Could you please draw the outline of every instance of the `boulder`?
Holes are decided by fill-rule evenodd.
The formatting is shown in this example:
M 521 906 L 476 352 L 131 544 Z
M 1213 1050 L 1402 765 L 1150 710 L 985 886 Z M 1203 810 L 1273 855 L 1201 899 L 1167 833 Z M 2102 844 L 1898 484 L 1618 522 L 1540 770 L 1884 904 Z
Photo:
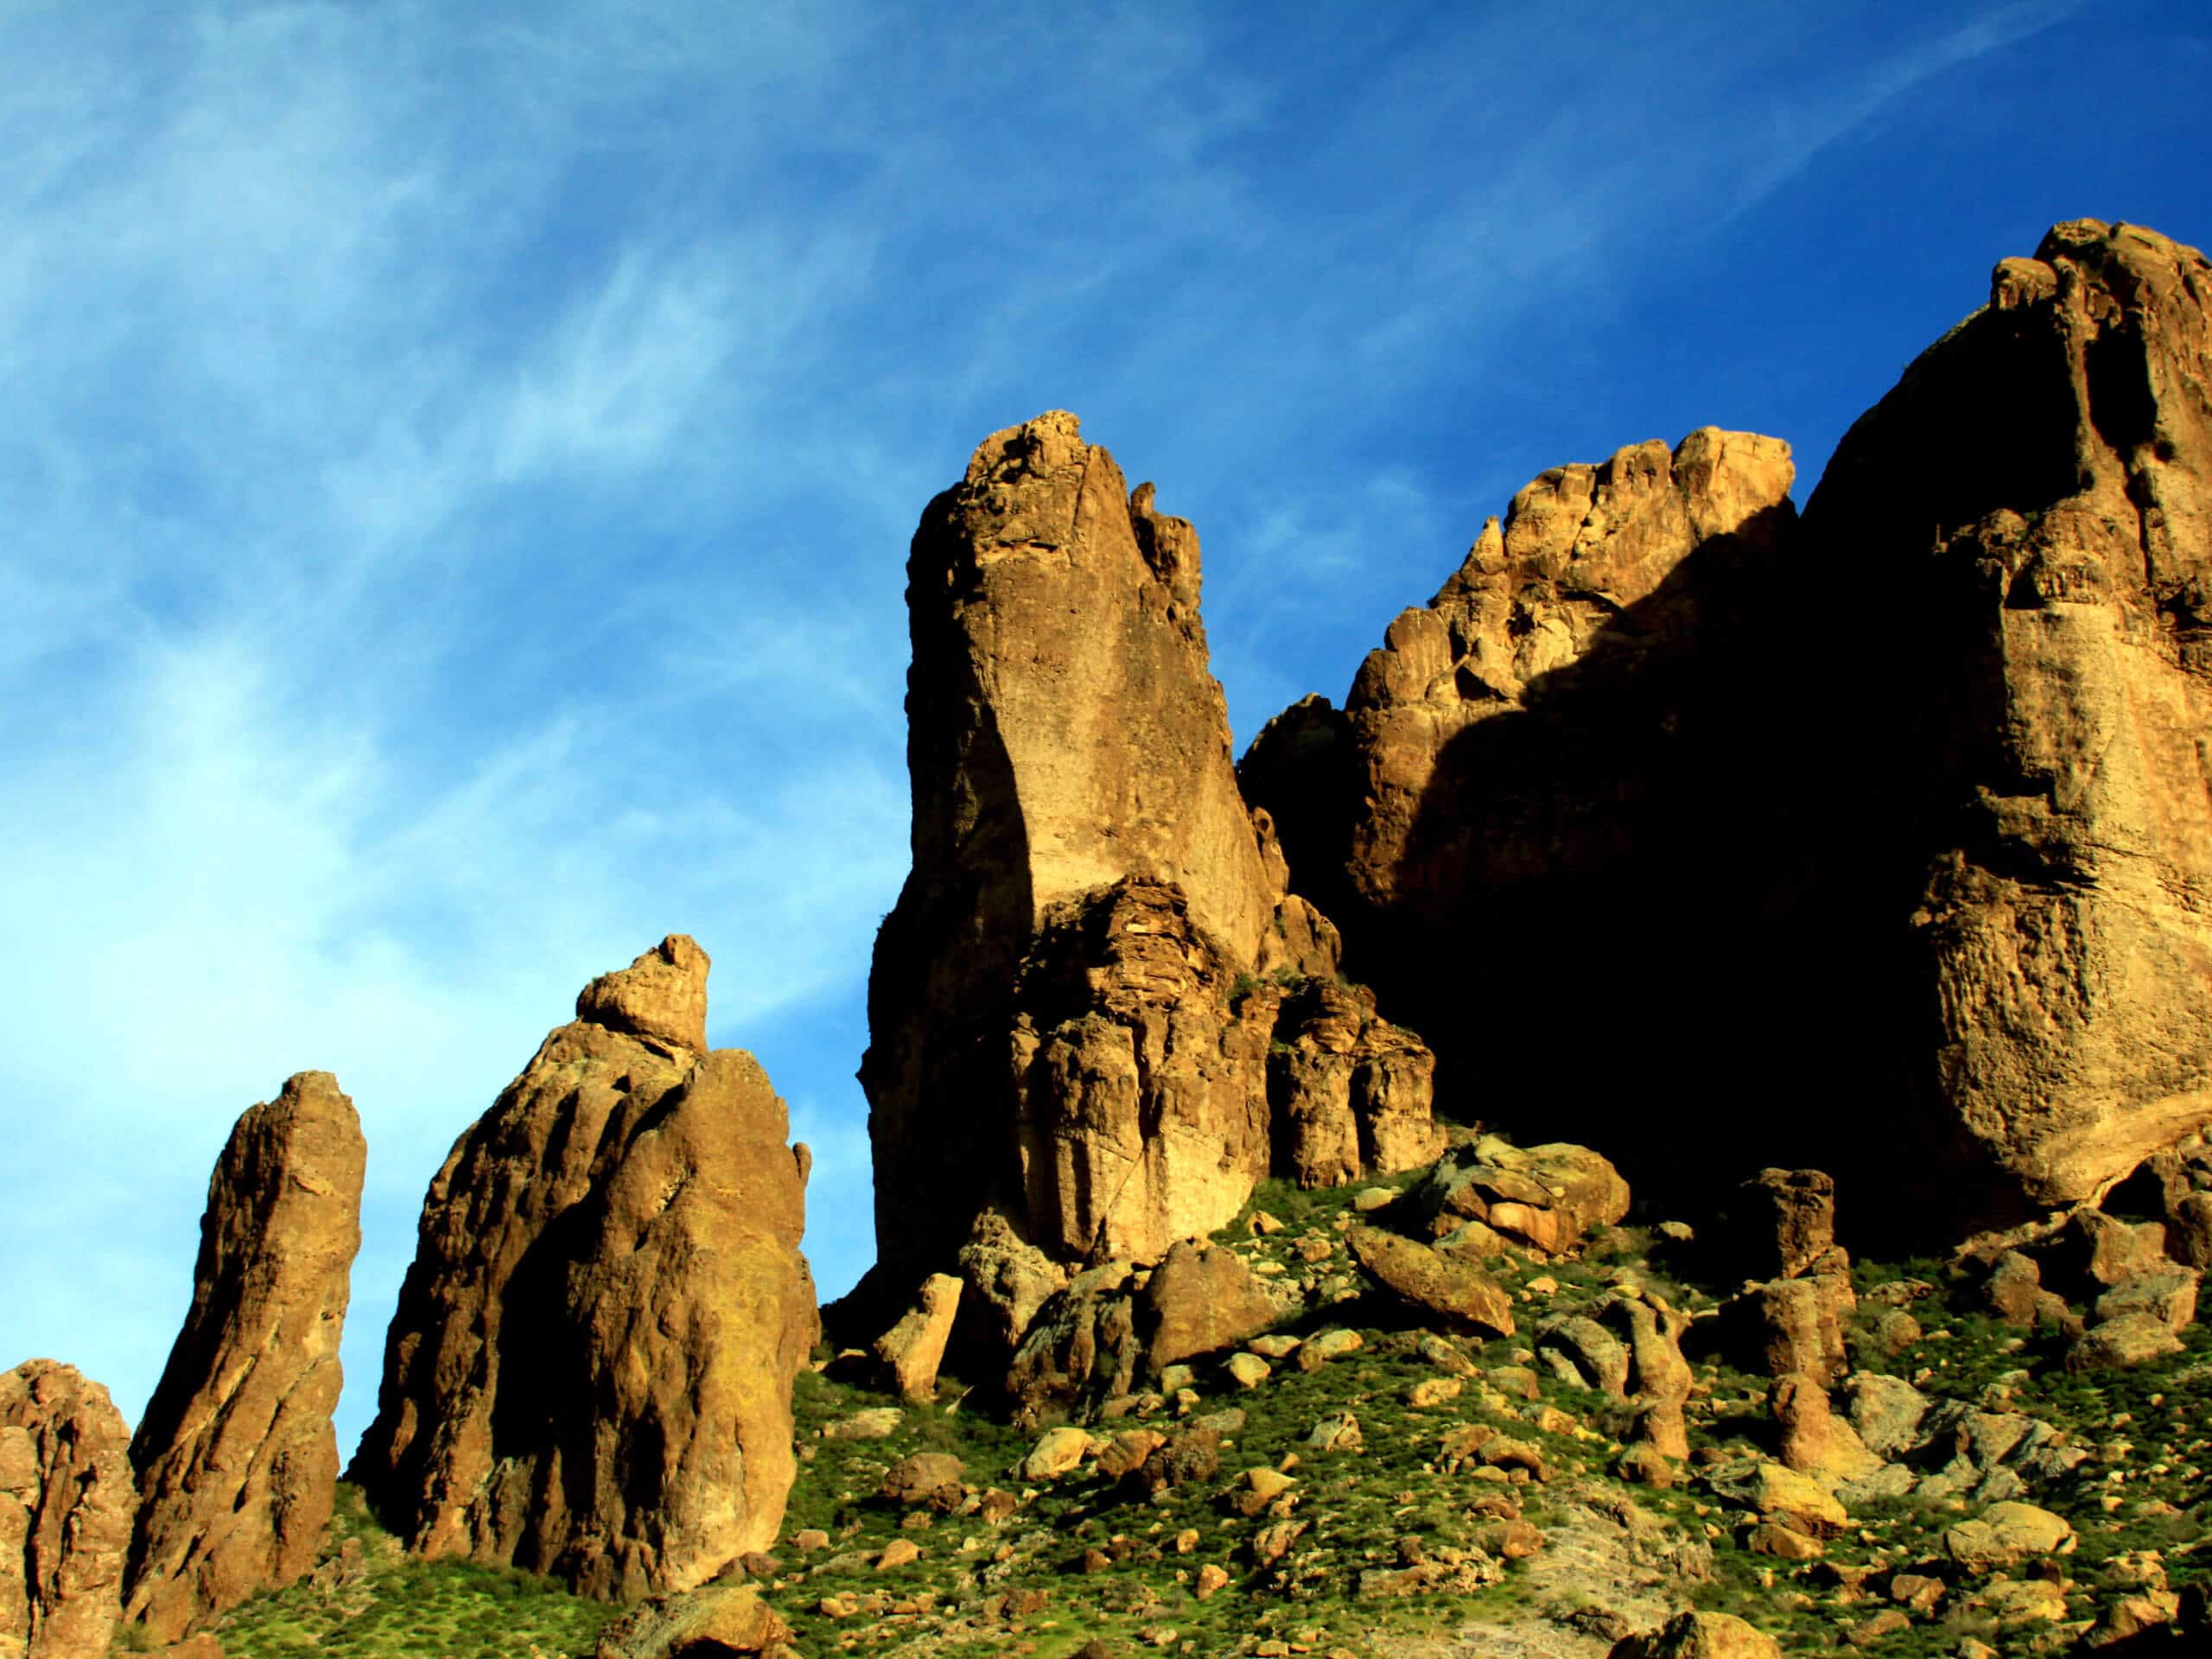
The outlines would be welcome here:
M 892 1465 L 880 1485 L 879 1495 L 887 1502 L 904 1506 L 925 1505 L 939 1509 L 957 1508 L 964 1495 L 963 1485 L 963 1465 L 957 1457 L 944 1452 L 920 1452 L 909 1455 Z
M 1746 1243 L 1751 1252 L 1748 1267 L 1749 1275 L 1763 1279 L 1797 1277 L 1811 1268 L 1834 1245 L 1834 1180 L 1821 1171 L 1767 1168 L 1742 1186 L 1745 1206 L 1752 1212 L 1745 1220 Z
M 1826 1540 L 1837 1536 L 1849 1525 L 1849 1516 L 1839 1501 L 1815 1478 L 1776 1462 L 1759 1460 L 1742 1469 L 1715 1471 L 1707 1476 L 1707 1484 L 1719 1495 L 1746 1506 L 1763 1519 L 1779 1520 L 1806 1535 Z
M 624 1599 L 692 1589 L 776 1537 L 796 1465 L 791 1444 L 791 1381 L 819 1332 L 812 1282 L 799 1246 L 804 1188 L 783 1103 L 749 1053 L 687 1047 L 697 1028 L 672 1015 L 704 997 L 705 952 L 675 935 L 619 975 L 593 982 L 575 1021 L 550 1033 L 531 1064 L 455 1145 L 425 1198 L 417 1246 L 388 1340 L 378 1412 L 349 1473 L 414 1553 L 502 1562 L 562 1578 L 583 1594 Z M 700 979 L 696 992 L 674 986 L 671 969 Z
M 1068 1285 L 1069 1270 L 1023 1237 L 1002 1212 L 988 1209 L 976 1217 L 956 1258 L 963 1287 L 961 1306 L 963 1318 L 974 1320 L 981 1343 L 995 1353 L 1011 1354 L 1019 1345 L 1044 1304 Z
M 1149 484 L 1130 492 L 1110 454 L 1084 442 L 1076 416 L 1055 410 L 985 439 L 959 482 L 929 504 L 909 550 L 909 768 L 913 784 L 912 871 L 877 938 L 869 988 L 871 1045 L 861 1067 L 875 1154 L 877 1236 L 883 1262 L 924 1266 L 951 1259 L 982 1212 L 999 1209 L 1021 1237 L 1062 1262 L 1120 1255 L 1154 1260 L 1177 1239 L 1208 1234 L 1230 1220 L 1271 1164 L 1268 1056 L 1285 978 L 1334 974 L 1337 934 L 1308 901 L 1286 894 L 1287 868 L 1271 818 L 1249 812 L 1235 780 L 1224 699 L 1211 672 L 1199 612 L 1199 541 L 1189 523 L 1158 512 Z M 1414 1078 L 1380 1077 L 1387 1118 L 1415 1109 Z
M 1430 1231 L 1440 1237 L 1473 1221 L 1518 1244 L 1550 1255 L 1571 1250 L 1591 1233 L 1619 1222 L 1626 1215 L 1631 1197 L 1627 1185 L 1607 1159 L 1586 1147 L 1560 1142 L 1520 1148 L 1497 1135 L 1484 1135 L 1446 1154 L 1407 1197 L 1410 1210 L 1429 1218 Z
M 2073 1551 L 2076 1538 L 2070 1523 L 2050 1511 L 2024 1502 L 2009 1501 L 1992 1504 L 1980 1516 L 1949 1528 L 1942 1536 L 1945 1553 L 1961 1572 L 1977 1575 L 2021 1567 L 2031 1562 Z
M 1669 1458 L 1683 1459 L 1689 1455 L 1685 1407 L 1694 1382 L 1693 1372 L 1680 1348 L 1680 1339 L 1690 1322 L 1655 1294 L 1639 1297 L 1618 1295 L 1607 1306 L 1606 1315 L 1626 1326 L 1630 1367 L 1629 1382 L 1636 1410 L 1635 1435 Z
M 1443 1255 L 1414 1240 L 1368 1227 L 1354 1226 L 1346 1235 L 1348 1245 L 1361 1268 L 1402 1301 L 1459 1327 L 1510 1336 L 1515 1332 L 1510 1294 L 1485 1272 L 1471 1263 Z
M 142 1497 L 125 1583 L 125 1618 L 156 1643 L 175 1643 L 264 1589 L 283 1589 L 311 1571 L 334 1507 L 339 1458 L 332 1418 L 342 1387 L 340 1347 L 359 1230 L 366 1147 L 355 1109 L 328 1072 L 304 1071 L 289 1079 L 276 1100 L 251 1106 L 238 1121 L 210 1179 L 190 1310 L 130 1446 Z
M 2151 1313 L 2133 1312 L 2101 1321 L 2079 1337 L 2067 1352 L 2065 1364 L 2072 1371 L 2128 1368 L 2181 1352 L 2184 1345 L 2165 1320 Z
M 1564 1383 L 1625 1399 L 1630 1364 L 1629 1351 L 1620 1339 L 1595 1320 L 1580 1314 L 1547 1319 L 1536 1330 L 1536 1354 Z
M 1777 1641 L 1739 1617 L 1719 1612 L 1685 1611 L 1675 1616 L 1656 1633 L 1624 1637 L 1611 1648 L 1608 1659 L 1783 1659 L 1783 1651 Z
M 719 1659 L 722 1656 L 765 1653 L 790 1639 L 791 1630 L 762 1599 L 757 1586 L 714 1584 L 677 1597 L 655 1597 L 642 1603 L 602 1630 L 594 1649 L 595 1659 Z
M 1147 1372 L 1155 1377 L 1170 1364 L 1230 1347 L 1264 1331 L 1282 1315 L 1241 1255 L 1225 1248 L 1186 1240 L 1173 1246 L 1136 1297 L 1137 1325 L 1143 1343 Z
M 1930 1400 L 1903 1379 L 1863 1370 L 1853 1374 L 1849 1380 L 1849 1420 L 1853 1428 L 1869 1452 L 1881 1458 L 1893 1458 L 1916 1443 L 1920 1425 L 1930 1408 Z
M 934 1399 L 938 1371 L 952 1331 L 962 1288 L 962 1280 L 955 1275 L 932 1274 L 922 1282 L 912 1307 L 874 1345 L 874 1357 L 883 1369 L 892 1390 L 911 1403 L 925 1403 Z
M 120 1615 L 122 1587 L 137 1502 L 128 1429 L 105 1389 L 64 1363 L 34 1358 L 0 1376 L 0 1650 L 31 1659 L 90 1659 L 106 1653 Z
M 1882 1466 L 1884 1459 L 1868 1448 L 1850 1422 L 1834 1414 L 1827 1392 L 1808 1376 L 1789 1375 L 1777 1380 L 1769 1395 L 1770 1407 L 1780 1433 L 1780 1455 L 1786 1467 L 1815 1477 L 1834 1486 L 1866 1480 Z
M 1078 1274 L 1040 1310 L 1008 1365 L 1004 1390 L 1015 1405 L 1018 1421 L 1031 1425 L 1065 1412 L 1092 1413 L 1105 1402 L 1134 1392 L 1141 1354 L 1132 1286 L 1134 1269 L 1127 1261 L 1112 1261 Z

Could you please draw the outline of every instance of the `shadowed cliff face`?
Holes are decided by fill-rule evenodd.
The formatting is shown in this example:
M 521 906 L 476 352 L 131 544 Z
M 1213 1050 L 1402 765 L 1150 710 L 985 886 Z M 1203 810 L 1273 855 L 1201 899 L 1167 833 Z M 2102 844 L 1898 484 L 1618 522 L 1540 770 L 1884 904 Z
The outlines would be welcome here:
M 2205 777 L 2207 474 L 2212 471 L 2204 261 L 2161 237 L 2086 221 L 2055 230 L 2037 257 L 1999 265 L 1991 303 L 1930 349 L 1847 437 L 1800 524 L 1762 441 L 1709 433 L 1537 480 L 1426 610 L 1405 613 L 1362 670 L 1342 715 L 1309 701 L 1269 726 L 1240 769 L 1249 793 L 1276 817 L 1300 887 L 1337 910 L 1347 963 L 1437 1046 L 1443 1109 L 1607 1147 L 1632 1178 L 1723 1184 L 1764 1164 L 1809 1164 L 1883 1186 L 1898 1223 L 1948 1236 L 2094 1194 L 2211 1115 L 2212 821 Z M 1296 860 L 1302 848 L 1334 855 L 1325 874 Z

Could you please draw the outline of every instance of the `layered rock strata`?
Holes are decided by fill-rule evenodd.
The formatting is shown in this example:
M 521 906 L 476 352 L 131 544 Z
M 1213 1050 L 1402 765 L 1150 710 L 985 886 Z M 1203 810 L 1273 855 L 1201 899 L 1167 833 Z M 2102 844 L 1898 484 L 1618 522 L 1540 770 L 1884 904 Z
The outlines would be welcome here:
M 879 1249 L 903 1282 L 880 1286 L 887 1318 L 917 1276 L 1003 1234 L 1060 1263 L 1122 1256 L 1154 1261 L 1173 1243 L 1226 1224 L 1271 1164 L 1268 1057 L 1284 982 L 1334 974 L 1336 931 L 1309 902 L 1286 893 L 1284 861 L 1270 820 L 1249 813 L 1236 785 L 1223 696 L 1211 675 L 1198 612 L 1199 544 L 1189 524 L 1157 512 L 1149 484 L 1132 493 L 1109 453 L 1083 441 L 1076 417 L 1057 411 L 986 439 L 960 483 L 930 504 L 913 540 L 907 575 L 914 662 L 908 679 L 914 869 L 878 938 L 870 984 L 871 1046 L 861 1072 L 871 1103 Z M 972 1289 L 963 1319 L 1007 1324 L 998 1301 L 963 1268 Z M 1428 1112 L 1410 1084 L 1385 1092 L 1390 1122 Z
M 35 1358 L 0 1376 L 0 1652 L 29 1659 L 81 1659 L 106 1653 L 118 1618 L 137 1495 L 129 1454 L 130 1433 L 105 1389 L 66 1364 Z
M 456 1144 L 425 1198 L 417 1250 L 388 1340 L 378 1415 L 351 1470 L 383 1518 L 418 1554 L 503 1562 L 560 1576 L 588 1595 L 626 1598 L 689 1590 L 776 1537 L 792 1475 L 791 1383 L 818 1330 L 811 1279 L 799 1250 L 804 1185 L 783 1106 L 755 1059 L 739 1050 L 705 1051 L 706 953 L 680 934 L 585 989 L 575 1021 L 550 1033 L 530 1065 Z
M 130 1446 L 142 1498 L 127 1579 L 126 1618 L 158 1642 L 175 1642 L 264 1588 L 283 1588 L 310 1571 L 334 1510 L 340 1462 L 332 1418 L 343 1383 L 339 1350 L 357 1249 L 367 1148 L 353 1105 L 328 1072 L 306 1071 L 289 1078 L 276 1100 L 252 1106 L 238 1119 L 210 1179 L 191 1308 Z

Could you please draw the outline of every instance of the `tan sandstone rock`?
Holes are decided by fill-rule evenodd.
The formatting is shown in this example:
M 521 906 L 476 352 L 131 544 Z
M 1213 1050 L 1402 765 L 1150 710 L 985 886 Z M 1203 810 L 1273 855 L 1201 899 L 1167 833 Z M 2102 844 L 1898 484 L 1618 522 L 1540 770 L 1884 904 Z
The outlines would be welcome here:
M 2054 226 L 2031 260 L 2005 259 L 1993 275 L 1989 304 L 1932 346 L 1844 439 L 1804 518 L 1814 560 L 1845 556 L 1868 590 L 1914 594 L 1884 649 L 1901 667 L 1861 715 L 1892 724 L 1880 767 L 1858 781 L 1867 819 L 1910 801 L 1927 804 L 1896 818 L 1916 840 L 1899 852 L 1929 872 L 1903 945 L 1941 1020 L 1912 1064 L 1918 1113 L 1948 1137 L 1947 1179 L 1979 1184 L 1993 1214 L 2085 1200 L 2212 1117 L 2212 806 L 2200 748 L 2212 703 L 2212 271 L 2201 254 L 2143 228 L 2084 219 Z
M 1418 1242 L 1371 1228 L 1354 1226 L 1346 1235 L 1348 1245 L 1361 1268 L 1403 1302 L 1457 1326 L 1510 1337 L 1516 1331 L 1510 1294 L 1478 1266 L 1443 1255 Z
M 1155 1377 L 1170 1364 L 1236 1344 L 1269 1328 L 1283 1313 L 1261 1287 L 1241 1256 L 1228 1249 L 1185 1240 L 1177 1243 L 1155 1269 L 1137 1299 L 1138 1324 L 1144 1344 L 1146 1370 Z
M 871 1103 L 880 1259 L 874 1282 L 952 1262 L 987 1213 L 1001 1216 L 1016 1239 L 1062 1263 L 1118 1255 L 1154 1260 L 1179 1238 L 1205 1235 L 1230 1220 L 1271 1163 L 1268 1056 L 1284 979 L 1334 973 L 1336 931 L 1284 885 L 1287 873 L 1271 819 L 1248 810 L 1235 780 L 1224 696 L 1211 674 L 1198 611 L 1199 551 L 1192 527 L 1155 510 L 1150 485 L 1131 493 L 1109 454 L 1084 442 L 1076 416 L 1056 410 L 986 439 L 959 483 L 929 505 L 911 547 L 908 594 L 913 656 L 908 683 L 914 869 L 878 938 L 870 982 L 870 1046 L 861 1073 Z M 1394 1135 L 1427 1132 L 1412 1043 L 1399 1059 L 1370 1066 L 1377 1119 Z
M 1401 1172 L 1432 1162 L 1443 1149 L 1443 1134 L 1431 1116 L 1434 1056 L 1417 1036 L 1378 1018 L 1373 991 L 1328 975 L 1306 981 L 1287 997 L 1279 1013 L 1268 1065 L 1275 1170 L 1306 1188 L 1347 1185 L 1365 1176 Z
M 1440 1238 L 1469 1224 L 1477 1224 L 1514 1243 L 1552 1255 L 1571 1250 L 1590 1235 L 1624 1218 L 1630 1203 L 1630 1190 L 1610 1160 L 1587 1147 L 1560 1142 L 1518 1148 L 1497 1135 L 1484 1135 L 1444 1155 L 1408 1196 L 1411 1208 L 1431 1216 L 1430 1230 Z
M 126 1618 L 157 1642 L 175 1642 L 262 1590 L 286 1587 L 311 1570 L 334 1506 L 339 1458 L 332 1418 L 343 1382 L 339 1351 L 359 1229 L 367 1147 L 353 1106 L 327 1071 L 294 1075 L 275 1101 L 255 1105 L 239 1118 L 210 1179 L 191 1309 L 131 1445 L 142 1499 L 126 1585 Z
M 106 1653 L 120 1613 L 121 1592 L 137 1497 L 129 1452 L 129 1432 L 105 1389 L 65 1364 L 34 1358 L 0 1376 L 0 1651 L 33 1659 L 93 1659 Z
M 874 1345 L 875 1357 L 887 1374 L 893 1391 L 910 1402 L 925 1402 L 934 1398 L 938 1375 L 951 1332 L 962 1289 L 962 1280 L 952 1274 L 933 1274 L 923 1281 L 912 1306 Z
M 1783 1659 L 1783 1650 L 1776 1640 L 1738 1616 L 1718 1612 L 1685 1611 L 1674 1617 L 1659 1630 L 1649 1635 L 1625 1637 L 1612 1648 L 1608 1659 Z
M 698 1027 L 639 1011 L 691 1008 L 704 991 L 672 984 L 671 968 L 705 979 L 706 955 L 678 935 L 620 974 L 593 982 L 579 1006 L 594 1012 L 551 1033 L 530 1065 L 455 1145 L 425 1198 L 418 1249 L 388 1341 L 378 1411 L 351 1470 L 381 1516 L 417 1554 L 505 1562 L 562 1577 L 588 1595 L 629 1598 L 690 1590 L 776 1537 L 792 1474 L 791 1383 L 818 1330 L 811 1279 L 798 1249 L 804 1193 L 783 1105 L 756 1061 L 739 1050 L 700 1052 L 679 1039 Z M 593 1016 L 612 1007 L 621 1030 Z

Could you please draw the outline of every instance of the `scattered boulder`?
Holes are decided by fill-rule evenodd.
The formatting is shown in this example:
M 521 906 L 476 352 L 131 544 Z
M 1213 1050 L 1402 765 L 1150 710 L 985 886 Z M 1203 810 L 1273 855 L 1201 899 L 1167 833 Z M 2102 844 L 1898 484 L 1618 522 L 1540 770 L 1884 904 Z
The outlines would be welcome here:
M 130 1446 L 142 1497 L 125 1584 L 125 1618 L 157 1643 L 178 1641 L 262 1590 L 284 1588 L 311 1570 L 334 1507 L 340 1463 L 332 1416 L 341 1390 L 340 1346 L 359 1229 L 366 1147 L 355 1109 L 329 1072 L 304 1071 L 288 1080 L 276 1100 L 251 1106 L 237 1122 L 210 1179 L 190 1310 Z
M 1281 1310 L 1262 1287 L 1243 1257 L 1229 1249 L 1187 1240 L 1177 1243 L 1155 1268 L 1135 1300 L 1147 1372 L 1156 1377 L 1167 1365 L 1229 1347 L 1265 1331 L 1281 1317 Z
M 804 1191 L 782 1102 L 749 1053 L 691 1049 L 709 960 L 690 938 L 674 935 L 578 1001 L 584 1017 L 550 1033 L 526 1069 L 456 1144 L 425 1197 L 419 1244 L 388 1339 L 378 1411 L 350 1471 L 377 1510 L 416 1554 L 501 1561 L 562 1578 L 584 1594 L 626 1599 L 691 1589 L 776 1537 L 794 1471 L 790 1389 L 818 1330 L 812 1281 L 801 1254 Z M 598 1022 L 613 1007 L 626 1029 Z
M 939 1273 L 923 1281 L 912 1306 L 874 1344 L 874 1356 L 884 1370 L 892 1390 L 911 1403 L 925 1403 L 934 1399 L 938 1371 L 952 1331 L 963 1285 L 961 1278 Z
M 1777 1379 L 1770 1393 L 1770 1406 L 1781 1434 L 1780 1458 L 1788 1468 L 1820 1478 L 1833 1484 L 1864 1480 L 1882 1466 L 1884 1459 L 1868 1448 L 1849 1421 L 1834 1416 L 1827 1393 L 1809 1377 L 1792 1374 Z
M 2169 1266 L 2152 1269 L 2104 1292 L 2095 1301 L 2095 1313 L 2099 1320 L 2108 1320 L 2133 1314 L 2147 1314 L 2158 1319 L 2176 1336 L 2194 1322 L 2202 1270 L 2194 1268 Z
M 1133 1264 L 1116 1259 L 1077 1274 L 1040 1310 L 1009 1364 L 1005 1381 L 1006 1394 L 1015 1402 L 1017 1421 L 1032 1425 L 1055 1412 L 1094 1413 L 1105 1401 L 1134 1393 L 1141 1352 L 1136 1329 Z
M 1669 1458 L 1684 1459 L 1689 1455 L 1685 1407 L 1694 1382 L 1693 1372 L 1680 1348 L 1680 1339 L 1690 1322 L 1654 1294 L 1643 1296 L 1617 1295 L 1608 1306 L 1607 1313 L 1627 1325 L 1637 1437 Z
M 1880 1458 L 1893 1458 L 1917 1442 L 1918 1430 L 1931 1405 L 1927 1396 L 1902 1379 L 1878 1373 L 1862 1371 L 1853 1374 L 1849 1381 L 1849 1419 L 1852 1427 L 1870 1452 Z
M 886 1472 L 878 1491 L 885 1501 L 905 1507 L 925 1506 L 939 1510 L 957 1508 L 965 1496 L 963 1485 L 963 1465 L 957 1457 L 944 1452 L 918 1452 L 900 1459 Z
M 35 1358 L 0 1375 L 0 1650 L 31 1659 L 86 1659 L 106 1653 L 121 1611 L 121 1593 L 137 1501 L 127 1427 L 105 1389 L 66 1364 Z
M 1611 1648 L 1608 1659 L 1783 1659 L 1783 1650 L 1775 1640 L 1740 1618 L 1725 1613 L 1687 1611 L 1676 1615 L 1655 1634 L 1624 1637 Z
M 1946 1555 L 1964 1573 L 1979 1575 L 2020 1567 L 2031 1561 L 2072 1552 L 2076 1541 L 2073 1528 L 2062 1516 L 2025 1502 L 2008 1501 L 1991 1504 L 1980 1516 L 1949 1528 L 1943 1535 Z
M 1046 1430 L 1024 1460 L 1020 1471 L 1022 1478 L 1032 1482 L 1052 1480 L 1077 1468 L 1090 1449 L 1090 1436 L 1080 1428 L 1065 1426 Z
M 759 1588 L 752 1584 L 712 1584 L 680 1596 L 649 1598 L 604 1629 L 598 1638 L 594 1659 L 721 1659 L 721 1656 L 761 1655 L 790 1640 L 791 1630 L 762 1599 Z
M 1571 1250 L 1590 1234 L 1622 1220 L 1631 1199 L 1628 1185 L 1609 1161 L 1587 1147 L 1558 1142 L 1519 1149 L 1497 1135 L 1485 1135 L 1446 1154 L 1408 1194 L 1408 1208 L 1428 1218 L 1431 1233 L 1440 1237 L 1472 1221 L 1516 1243 L 1554 1255 Z
M 2151 1313 L 2133 1313 L 2106 1320 L 2088 1329 L 2067 1351 L 2066 1368 L 2075 1371 L 2127 1368 L 2178 1353 L 2184 1345 L 2164 1321 Z
M 980 1341 L 993 1353 L 1011 1354 L 1017 1349 L 1043 1306 L 1069 1283 L 1069 1269 L 1022 1237 L 1005 1216 L 995 1209 L 987 1209 L 975 1219 L 969 1236 L 958 1250 L 957 1263 L 963 1287 L 960 1313 L 976 1323 Z
M 1777 1463 L 1761 1459 L 1743 1467 L 1708 1471 L 1706 1482 L 1720 1496 L 1746 1506 L 1763 1519 L 1779 1520 L 1808 1536 L 1827 1540 L 1839 1535 L 1849 1523 L 1849 1516 L 1839 1501 L 1816 1479 Z
M 1581 1314 L 1548 1319 L 1536 1329 L 1535 1354 L 1563 1382 L 1621 1399 L 1626 1396 L 1630 1363 L 1628 1349 L 1615 1335 L 1595 1320 Z
M 1463 1328 L 1511 1336 L 1515 1329 L 1510 1294 L 1485 1272 L 1468 1262 L 1447 1257 L 1414 1240 L 1368 1227 L 1355 1226 L 1346 1234 L 1349 1247 L 1361 1267 L 1388 1290 L 1408 1304 Z

